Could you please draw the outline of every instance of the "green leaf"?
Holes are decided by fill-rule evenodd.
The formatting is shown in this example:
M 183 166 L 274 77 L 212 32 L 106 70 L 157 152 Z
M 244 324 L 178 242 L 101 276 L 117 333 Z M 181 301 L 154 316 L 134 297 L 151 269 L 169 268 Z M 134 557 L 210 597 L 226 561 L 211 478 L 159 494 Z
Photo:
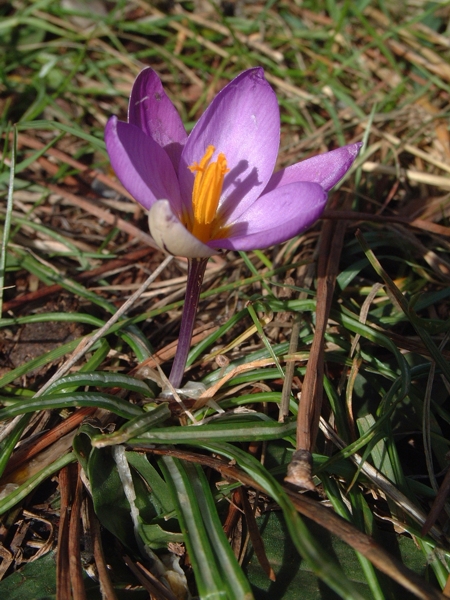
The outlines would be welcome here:
M 10 600 L 56 600 L 56 560 L 54 552 L 50 552 L 35 561 L 27 564 L 21 569 L 0 582 L 0 593 L 1 597 Z
M 255 600 L 269 600 L 273 599 L 296 600 L 300 599 L 305 600 L 336 600 L 340 597 L 323 583 L 313 571 L 307 561 L 303 560 L 298 554 L 295 546 L 290 537 L 288 528 L 280 512 L 271 512 L 257 519 L 268 559 L 276 574 L 276 581 L 272 582 L 268 579 L 258 562 L 252 550 L 248 552 L 244 565 L 244 570 L 253 588 Z M 331 536 L 323 529 L 308 522 L 308 526 L 317 543 L 326 551 L 337 558 L 345 576 L 364 598 L 369 598 L 370 594 L 361 569 L 355 559 L 354 551 L 338 539 Z
M 249 600 L 253 597 L 248 584 L 225 536 L 217 513 L 208 483 L 201 469 L 169 456 L 163 456 L 159 462 L 163 470 L 177 506 L 177 512 L 187 548 L 195 575 L 200 598 L 211 600 Z
M 198 442 L 203 441 L 231 441 L 235 442 L 242 441 L 260 441 L 289 436 L 295 432 L 296 422 L 290 422 L 283 424 L 270 420 L 264 420 L 258 419 L 258 413 L 253 413 L 249 415 L 241 416 L 233 422 L 217 423 L 204 425 L 180 427 L 163 427 L 154 429 L 131 439 L 129 443 L 139 444 L 184 443 L 188 443 L 194 439 Z M 266 419 L 264 414 L 259 417 Z
M 280 485 L 258 460 L 249 454 L 238 448 L 226 443 L 202 443 L 201 447 L 222 455 L 231 460 L 235 460 L 239 465 L 245 471 L 264 488 L 265 492 L 277 501 L 284 514 L 285 522 L 291 538 L 297 550 L 307 561 L 317 575 L 338 594 L 347 600 L 353 599 L 358 600 L 363 598 L 359 591 L 350 580 L 346 579 L 338 565 L 331 557 L 329 553 L 325 552 L 322 545 L 309 530 L 295 509 L 290 500 Z
M 44 410 L 49 410 L 55 408 L 62 408 L 86 406 L 91 406 L 106 409 L 122 417 L 130 419 L 144 414 L 142 409 L 116 396 L 94 392 L 70 392 L 57 395 L 43 396 L 33 399 L 24 400 L 20 399 L 12 405 L 6 408 L 0 410 L 0 421 L 21 414 Z
M 48 387 L 43 397 L 53 394 L 57 391 L 69 386 L 75 385 L 77 387 L 83 386 L 106 387 L 118 387 L 139 393 L 144 396 L 153 398 L 154 394 L 147 384 L 143 381 L 127 375 L 116 373 L 98 371 L 89 373 L 77 373 L 66 376 L 58 380 Z
M 153 428 L 159 423 L 164 421 L 171 417 L 171 413 L 166 402 L 156 407 L 151 407 L 151 410 L 130 420 L 117 431 L 108 435 L 100 435 L 96 436 L 91 440 L 94 447 L 102 447 L 124 443 L 128 442 L 133 436 L 140 435 Z
M 138 549 L 134 533 L 134 527 L 130 512 L 130 506 L 125 494 L 118 472 L 116 463 L 109 448 L 99 449 L 94 448 L 91 452 L 87 464 L 87 474 L 90 481 L 95 512 L 101 523 L 127 547 L 136 553 Z
M 146 482 L 149 487 L 149 494 L 158 514 L 162 515 L 172 513 L 175 507 L 169 487 L 160 474 L 148 460 L 145 455 L 135 452 L 127 452 L 126 455 L 129 463 L 139 474 Z
M 139 528 L 139 532 L 144 542 L 152 549 L 166 549 L 168 543 L 183 543 L 184 538 L 182 533 L 171 532 L 163 529 L 159 524 L 142 524 Z

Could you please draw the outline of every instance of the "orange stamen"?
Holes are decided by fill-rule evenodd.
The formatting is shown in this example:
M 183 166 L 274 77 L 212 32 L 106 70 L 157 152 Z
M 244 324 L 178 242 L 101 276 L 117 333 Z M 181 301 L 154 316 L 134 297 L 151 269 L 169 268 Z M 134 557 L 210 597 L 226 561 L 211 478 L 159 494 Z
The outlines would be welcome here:
M 220 153 L 215 162 L 210 162 L 215 150 L 214 146 L 210 145 L 199 163 L 195 163 L 188 167 L 192 172 L 196 172 L 192 194 L 193 224 L 190 232 L 201 241 L 205 243 L 210 240 L 213 228 L 217 230 L 217 223 L 213 224 L 217 216 L 217 211 L 222 191 L 223 183 L 225 175 L 229 171 L 225 155 Z

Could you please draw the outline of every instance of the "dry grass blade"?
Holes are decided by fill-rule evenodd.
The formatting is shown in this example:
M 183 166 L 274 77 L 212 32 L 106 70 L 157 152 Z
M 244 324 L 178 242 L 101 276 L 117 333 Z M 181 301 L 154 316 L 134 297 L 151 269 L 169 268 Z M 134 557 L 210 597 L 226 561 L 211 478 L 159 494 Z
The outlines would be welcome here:
M 359 455 L 353 452 L 351 459 L 357 466 L 375 485 L 382 492 L 391 499 L 415 521 L 422 527 L 425 522 L 425 514 L 420 508 L 415 505 L 401 492 L 381 473 Z M 329 439 L 341 450 L 345 448 L 344 442 L 339 438 L 328 424 L 322 418 L 320 425 L 322 430 Z M 436 541 L 440 542 L 444 539 L 442 532 L 438 528 L 434 528 L 432 534 Z
M 151 248 L 142 248 L 128 253 L 121 258 L 108 261 L 103 265 L 97 268 L 82 273 L 74 279 L 77 281 L 89 281 L 106 274 L 111 271 L 136 262 L 147 256 L 152 252 Z M 33 292 L 17 296 L 13 299 L 5 303 L 3 308 L 5 313 L 11 310 L 16 309 L 22 305 L 40 300 L 52 295 L 61 290 L 63 288 L 58 284 L 44 286 Z
M 218 392 L 220 388 L 224 386 L 227 382 L 239 374 L 254 370 L 254 369 L 274 364 L 273 359 L 260 359 L 262 360 L 253 361 L 244 365 L 241 365 L 230 371 L 223 376 L 213 385 L 200 395 L 193 408 L 196 410 L 207 404 L 209 400 L 213 399 Z
M 80 476 L 78 475 L 70 516 L 70 521 L 68 535 L 68 547 L 70 580 L 73 596 L 77 600 L 87 600 L 83 579 L 83 569 L 81 563 L 80 547 L 81 531 L 81 514 L 83 498 L 83 493 L 84 487 Z
M 101 538 L 101 532 L 99 523 L 95 515 L 93 505 L 91 500 L 87 497 L 90 534 L 91 532 L 93 547 L 93 552 L 99 580 L 102 594 L 105 599 L 112 600 L 118 600 L 108 572 L 108 567 L 103 550 Z
M 60 518 L 60 522 L 58 536 L 58 544 L 56 574 L 56 596 L 57 600 L 71 600 L 72 596 L 71 589 L 71 579 L 69 573 L 69 549 L 68 545 L 69 537 L 70 509 L 71 487 L 70 467 L 67 466 L 60 471 L 59 478 L 59 485 L 61 497 Z
M 61 423 L 49 431 L 45 433 L 36 441 L 31 445 L 19 448 L 13 454 L 5 469 L 3 477 L 7 477 L 14 471 L 33 459 L 38 454 L 47 448 L 51 446 L 79 427 L 82 422 L 89 416 L 95 413 L 96 409 L 87 407 L 85 408 L 80 408 Z M 69 448 L 71 443 L 71 438 L 67 442 Z
M 275 581 L 276 577 L 273 569 L 271 566 L 266 554 L 263 541 L 261 537 L 254 513 L 247 496 L 245 489 L 241 487 L 239 490 L 241 503 L 245 516 L 251 542 L 256 555 L 260 564 L 267 576 L 271 581 Z
M 404 224 L 420 230 L 438 234 L 446 237 L 450 237 L 450 228 L 427 220 L 416 218 L 409 219 L 408 217 L 362 213 L 354 211 L 344 211 L 326 210 L 321 218 L 328 219 L 343 219 L 353 221 L 366 221 L 385 224 L 386 223 L 395 223 Z
M 158 248 L 150 235 L 109 211 L 98 204 L 92 201 L 85 200 L 66 190 L 58 186 L 51 184 L 47 184 L 47 188 L 54 193 L 68 201 L 72 205 L 79 207 L 88 213 L 109 224 L 120 229 L 136 239 L 140 240 L 153 248 Z
M 374 161 L 365 161 L 362 166 L 363 171 L 368 173 L 393 175 L 408 179 L 409 181 L 419 183 L 430 185 L 445 190 L 450 190 L 450 178 L 413 170 L 409 169 L 400 169 L 400 172 L 397 168 L 373 162 Z
M 70 372 L 69 381 L 83 381 L 60 392 L 67 407 L 40 411 L 28 421 L 17 416 L 1 428 L 0 596 L 31 582 L 26 563 L 39 556 L 40 583 L 52 580 L 48 532 L 59 529 L 55 592 L 59 600 L 96 595 L 129 599 L 137 593 L 168 600 L 174 597 L 150 572 L 145 552 L 140 550 L 119 569 L 125 540 L 108 529 L 108 509 L 99 509 L 110 449 L 90 447 L 91 437 L 123 429 L 123 440 L 160 410 L 168 363 L 175 356 L 188 261 L 163 257 L 149 236 L 146 211 L 134 201 L 112 172 L 103 142 L 105 125 L 112 114 L 126 121 L 128 100 L 135 76 L 147 65 L 155 69 L 189 133 L 215 94 L 242 70 L 261 65 L 276 94 L 282 119 L 278 169 L 359 140 L 365 149 L 337 190 L 330 190 L 330 207 L 316 226 L 283 246 L 247 254 L 223 253 L 209 260 L 185 378 L 207 390 L 199 397 L 183 396 L 164 405 L 166 426 L 189 438 L 188 420 L 201 425 L 201 439 L 223 437 L 243 460 L 261 452 L 260 471 L 282 477 L 294 450 L 302 456 L 304 494 L 287 492 L 299 512 L 326 527 L 310 537 L 320 551 L 333 534 L 333 551 L 343 568 L 341 595 L 355 583 L 366 597 L 382 598 L 394 593 L 366 560 L 359 565 L 340 544 L 341 539 L 419 598 L 440 598 L 439 588 L 448 594 L 448 516 L 441 508 L 448 494 L 449 412 L 448 349 L 443 346 L 449 322 L 450 239 L 449 8 L 445 2 L 370 3 L 304 2 L 102 2 L 43 2 L 21 0 L 0 5 L 0 198 L 0 228 L 5 223 L 0 344 L 0 410 L 6 418 L 31 400 L 38 406 L 49 406 L 39 396 L 57 379 Z M 210 505 L 219 512 L 223 495 L 245 511 L 232 507 L 226 524 L 241 566 L 232 579 L 253 587 L 256 600 L 263 595 L 289 600 L 307 587 L 320 595 L 334 565 L 311 563 L 322 582 L 302 567 L 284 574 L 297 559 L 280 550 L 295 546 L 295 531 L 283 527 L 257 482 L 233 463 L 225 464 L 209 451 L 191 454 L 188 439 L 180 448 L 123 452 L 136 484 L 136 506 L 142 507 L 137 535 L 160 556 L 166 552 L 180 564 L 193 596 L 202 588 L 191 576 L 194 563 L 184 550 L 166 488 L 169 483 L 152 454 L 167 452 L 210 469 L 209 485 L 216 493 L 214 468 L 226 481 Z M 81 520 L 92 533 L 100 585 L 85 592 L 79 544 Z M 130 416 L 77 407 L 75 396 L 99 398 L 103 394 Z M 84 514 L 83 490 L 67 463 L 76 459 L 88 468 L 82 473 L 98 514 Z M 293 430 L 298 415 L 298 434 L 257 443 L 260 420 L 272 432 Z M 383 551 L 366 533 L 391 545 L 390 525 L 404 565 Z M 263 566 L 252 560 L 250 538 L 241 543 L 246 519 Z M 246 503 L 249 488 L 256 490 L 255 508 L 265 510 L 262 520 Z M 114 517 L 126 531 L 128 512 L 113 505 Z M 386 286 L 367 261 L 369 254 L 384 271 Z M 367 452 L 352 456 L 341 440 L 350 441 Z M 360 227 L 367 247 L 364 255 L 353 233 Z M 320 504 L 326 501 L 348 519 L 347 523 Z M 361 422 L 374 430 L 367 446 Z M 237 482 L 242 486 L 242 503 L 234 496 Z M 335 211 L 335 200 L 346 197 L 343 208 Z M 406 570 L 404 564 L 415 564 L 418 575 Z M 124 492 L 119 481 L 112 502 Z M 143 166 L 143 181 L 155 165 Z M 265 147 L 248 150 L 265 157 Z
M 165 586 L 147 569 L 140 563 L 135 563 L 128 557 L 124 557 L 125 562 L 130 569 L 141 584 L 149 593 L 152 599 L 159 600 L 178 600 L 176 596 Z
M 403 565 L 403 563 L 388 553 L 371 538 L 362 533 L 344 521 L 340 520 L 332 513 L 328 516 L 321 514 L 316 510 L 317 506 L 308 505 L 307 498 L 303 498 L 289 490 L 287 492 L 291 500 L 299 512 L 314 520 L 342 539 L 370 561 L 375 567 L 403 586 L 418 598 L 425 600 L 442 600 L 445 596 L 432 587 L 425 583 L 423 579 Z
M 421 531 L 422 535 L 426 535 L 430 530 L 438 519 L 445 505 L 450 494 L 450 468 L 446 473 L 443 481 L 440 487 L 437 495 L 423 526 Z

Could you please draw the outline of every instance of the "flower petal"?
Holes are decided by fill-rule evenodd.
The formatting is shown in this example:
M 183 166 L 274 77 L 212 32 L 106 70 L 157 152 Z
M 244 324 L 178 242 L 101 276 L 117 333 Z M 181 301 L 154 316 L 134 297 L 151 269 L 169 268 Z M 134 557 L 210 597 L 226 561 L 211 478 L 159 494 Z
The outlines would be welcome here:
M 148 209 L 157 200 L 163 198 L 170 198 L 175 210 L 181 209 L 180 194 L 177 178 L 171 162 L 166 152 L 151 138 L 146 135 L 137 126 L 119 121 L 115 116 L 108 121 L 105 131 L 105 142 L 112 166 L 118 178 L 124 186 L 138 202 Z
M 151 206 L 149 213 L 149 226 L 151 235 L 158 246 L 162 249 L 176 256 L 183 256 L 189 258 L 206 258 L 218 253 L 201 242 L 188 231 L 173 212 L 170 201 L 164 200 L 159 200 Z
M 342 179 L 356 158 L 363 143 L 354 143 L 329 152 L 312 157 L 288 167 L 273 174 L 264 193 L 268 192 L 279 187 L 295 182 L 306 181 L 319 183 L 327 192 Z
M 226 158 L 229 171 L 225 177 L 219 209 L 225 220 L 235 220 L 262 193 L 273 171 L 277 157 L 279 144 L 280 124 L 279 110 L 275 93 L 265 79 L 262 68 L 253 68 L 242 73 L 222 89 L 213 100 L 192 131 L 182 153 L 179 172 L 180 186 L 186 207 L 190 208 L 194 174 L 189 171 L 189 166 L 200 161 L 209 145 L 216 147 L 216 153 L 212 160 L 216 159 L 218 153 L 224 153 Z
M 238 221 L 231 225 L 231 233 L 227 238 L 214 240 L 208 243 L 209 247 L 235 250 L 246 250 L 262 249 L 285 241 L 299 234 L 315 222 L 321 215 L 325 207 L 327 199 L 327 193 L 318 183 L 298 182 L 278 188 L 262 196 L 244 213 L 240 217 Z
M 133 85 L 130 98 L 128 112 L 128 121 L 139 128 L 165 149 L 177 171 L 182 150 L 187 138 L 185 129 L 177 110 L 167 95 L 157 74 L 152 68 L 148 67 L 140 72 Z

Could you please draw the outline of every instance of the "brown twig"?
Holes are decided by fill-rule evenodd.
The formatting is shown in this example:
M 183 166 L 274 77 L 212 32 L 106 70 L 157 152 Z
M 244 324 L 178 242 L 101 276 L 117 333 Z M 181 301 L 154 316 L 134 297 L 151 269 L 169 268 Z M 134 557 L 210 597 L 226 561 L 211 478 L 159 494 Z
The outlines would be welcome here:
M 246 521 L 252 545 L 259 563 L 266 575 L 271 581 L 275 581 L 276 577 L 273 569 L 267 557 L 265 550 L 264 543 L 262 538 L 256 521 L 254 512 L 249 502 L 246 489 L 240 486 L 239 491 L 241 504 L 245 514 Z
M 125 556 L 124 561 L 130 570 L 139 581 L 144 588 L 149 592 L 152 600 L 177 600 L 177 598 L 170 589 L 165 586 L 149 571 L 140 563 L 134 563 L 129 557 Z
M 93 552 L 102 594 L 102 597 L 108 600 L 117 600 L 117 597 L 109 575 L 101 540 L 101 535 L 99 523 L 95 515 L 92 500 L 87 498 L 90 530 L 92 536 L 93 548 Z
M 78 476 L 74 500 L 70 518 L 68 546 L 70 580 L 73 596 L 77 600 L 87 600 L 86 594 L 83 581 L 83 571 L 81 563 L 80 548 L 81 520 L 81 508 L 83 493 L 83 484 L 80 477 Z
M 421 530 L 421 535 L 423 536 L 427 535 L 431 528 L 435 523 L 439 517 L 441 512 L 444 508 L 445 504 L 450 493 L 450 469 L 448 469 L 445 476 L 443 481 L 440 487 L 437 495 L 432 505 L 431 509 L 425 522 Z
M 66 466 L 59 472 L 60 510 L 60 518 L 58 536 L 57 558 L 56 563 L 56 600 L 71 600 L 72 596 L 69 572 L 69 553 L 68 549 L 69 525 L 70 512 L 69 511 L 71 491 L 70 470 L 70 466 Z
M 297 421 L 297 438 L 296 451 L 293 455 L 285 481 L 291 484 L 304 489 L 314 489 L 311 472 L 312 461 L 310 455 L 317 435 L 322 403 L 324 365 L 324 336 L 328 320 L 346 227 L 346 221 L 331 222 L 326 220 L 323 227 L 319 246 L 316 321 L 316 327 L 302 388 Z
M 85 407 L 77 410 L 61 423 L 45 434 L 31 446 L 20 448 L 14 453 L 8 462 L 3 475 L 4 478 L 24 464 L 28 462 L 39 453 L 61 438 L 77 428 L 84 420 L 88 416 L 93 414 L 97 409 L 94 407 Z

